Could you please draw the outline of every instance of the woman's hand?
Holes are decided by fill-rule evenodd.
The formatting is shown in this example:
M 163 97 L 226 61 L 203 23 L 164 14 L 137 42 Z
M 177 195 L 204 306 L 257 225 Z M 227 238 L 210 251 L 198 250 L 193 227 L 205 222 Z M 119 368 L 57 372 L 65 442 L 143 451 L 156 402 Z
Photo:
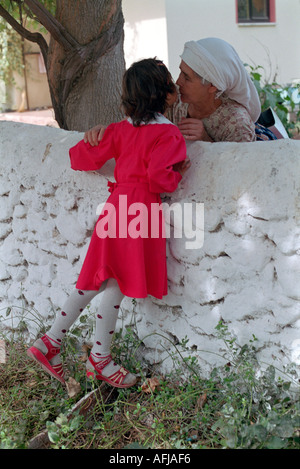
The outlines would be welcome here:
M 179 124 L 178 123 L 178 127 L 180 131 L 186 140 L 192 141 L 196 141 L 198 140 L 211 142 L 213 141 L 208 135 L 201 120 L 192 118 L 183 118 Z
M 84 137 L 84 143 L 88 143 L 92 146 L 97 146 L 100 141 L 102 140 L 106 127 L 101 124 L 98 124 L 98 125 L 92 128 L 85 132 Z

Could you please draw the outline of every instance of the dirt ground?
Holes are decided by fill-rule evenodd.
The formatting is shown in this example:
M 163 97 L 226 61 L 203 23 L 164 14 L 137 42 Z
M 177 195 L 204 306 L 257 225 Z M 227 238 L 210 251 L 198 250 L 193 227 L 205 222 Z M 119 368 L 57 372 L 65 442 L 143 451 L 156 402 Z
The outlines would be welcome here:
M 54 112 L 52 108 L 47 109 L 31 110 L 21 112 L 8 112 L 0 113 L 0 121 L 11 121 L 24 123 L 38 125 L 55 127 L 59 127 L 54 117 Z

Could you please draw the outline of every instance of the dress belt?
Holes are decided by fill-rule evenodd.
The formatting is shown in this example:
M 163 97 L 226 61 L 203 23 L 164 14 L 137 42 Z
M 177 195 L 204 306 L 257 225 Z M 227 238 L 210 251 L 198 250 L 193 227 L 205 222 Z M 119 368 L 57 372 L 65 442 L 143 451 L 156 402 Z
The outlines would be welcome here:
M 121 182 L 121 183 L 109 181 L 108 182 L 107 184 L 109 192 L 112 193 L 115 189 L 117 187 L 130 187 L 128 188 L 137 187 L 142 187 L 148 190 L 149 190 L 149 183 L 147 182 Z

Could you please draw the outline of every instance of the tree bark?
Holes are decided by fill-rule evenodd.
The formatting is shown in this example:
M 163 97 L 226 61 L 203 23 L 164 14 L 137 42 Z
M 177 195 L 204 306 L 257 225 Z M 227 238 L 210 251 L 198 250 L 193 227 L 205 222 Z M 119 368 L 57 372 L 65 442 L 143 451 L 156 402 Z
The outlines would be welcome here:
M 58 24 L 53 26 L 55 32 L 57 25 L 63 27 L 56 36 L 52 31 L 47 61 L 48 79 L 57 121 L 62 128 L 72 130 L 84 131 L 99 123 L 106 125 L 123 117 L 120 108 L 120 99 L 122 78 L 125 68 L 123 48 L 124 34 L 123 30 L 124 22 L 121 4 L 121 0 L 57 0 L 56 20 Z M 60 38 L 62 34 L 64 41 L 63 43 Z M 26 0 L 27 4 L 31 0 Z
M 41 33 L 32 33 L 19 23 L 0 5 L 0 14 L 17 32 L 30 41 L 37 42 L 41 49 L 46 66 L 50 93 L 56 119 L 60 127 L 69 130 L 84 131 L 99 123 L 106 125 L 112 122 L 120 120 L 123 116 L 120 107 L 120 102 L 122 79 L 125 68 L 125 64 L 123 48 L 124 38 L 124 20 L 122 10 L 122 0 L 56 0 L 56 18 L 37 0 L 23 0 L 26 5 L 51 35 L 49 48 Z

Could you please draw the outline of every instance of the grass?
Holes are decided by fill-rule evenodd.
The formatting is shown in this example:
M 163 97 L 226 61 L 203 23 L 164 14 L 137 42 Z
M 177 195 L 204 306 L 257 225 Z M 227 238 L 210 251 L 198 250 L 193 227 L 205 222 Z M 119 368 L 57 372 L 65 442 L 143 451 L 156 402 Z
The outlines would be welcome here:
M 37 367 L 26 355 L 27 341 L 24 327 L 12 333 L 6 341 L 6 363 L 0 365 L 0 449 L 25 449 L 30 447 L 31 440 L 43 431 L 47 436 L 50 449 L 121 449 L 125 448 L 178 449 L 300 449 L 300 414 L 299 393 L 292 368 L 284 378 L 278 377 L 274 366 L 269 366 L 262 374 L 256 361 L 255 338 L 247 345 L 240 347 L 229 333 L 225 325 L 220 322 L 215 331 L 226 347 L 225 359 L 226 365 L 214 369 L 208 378 L 202 378 L 195 352 L 189 351 L 187 339 L 175 347 L 171 355 L 174 367 L 168 376 L 158 376 L 144 363 L 136 358 L 140 343 L 133 329 L 129 328 L 117 335 L 114 344 L 114 355 L 131 371 L 138 370 L 142 379 L 133 387 L 125 390 L 112 388 L 105 384 L 101 386 L 91 411 L 85 416 L 70 411 L 81 398 L 95 389 L 95 384 L 86 378 L 84 361 L 79 358 L 75 344 L 76 328 L 72 332 L 64 350 L 64 360 L 69 362 L 68 371 L 80 385 L 79 393 L 71 399 L 63 387 Z M 189 376 L 183 382 L 182 375 Z

